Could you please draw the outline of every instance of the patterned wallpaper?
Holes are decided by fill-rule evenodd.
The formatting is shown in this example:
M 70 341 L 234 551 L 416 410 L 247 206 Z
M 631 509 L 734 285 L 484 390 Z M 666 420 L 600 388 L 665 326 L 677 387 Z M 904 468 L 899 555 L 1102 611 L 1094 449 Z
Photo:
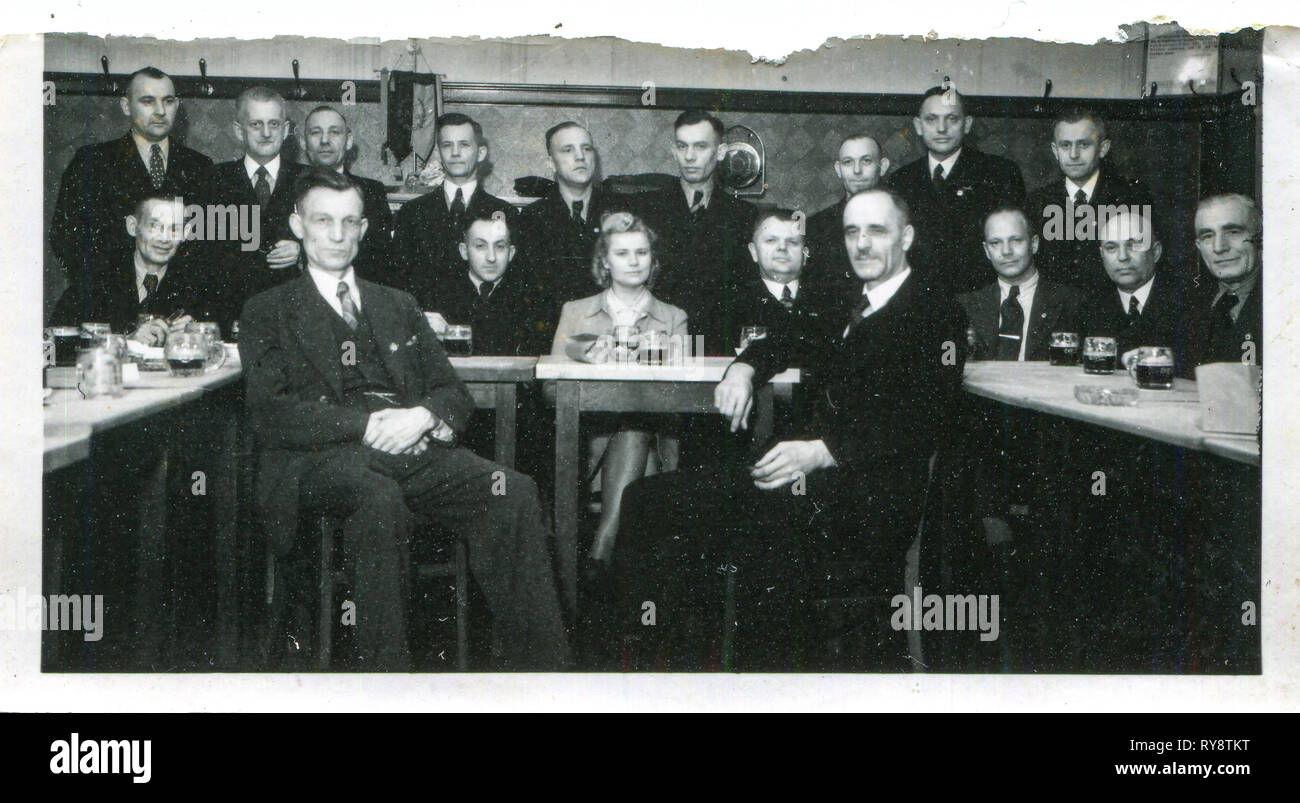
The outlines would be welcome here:
M 603 175 L 675 171 L 670 148 L 674 110 L 499 106 L 451 103 L 446 110 L 467 112 L 482 124 L 490 147 L 490 171 L 483 183 L 492 194 L 513 195 L 513 179 L 525 175 L 552 176 L 543 141 L 545 129 L 568 118 L 587 126 L 594 136 Z M 830 165 L 843 135 L 862 130 L 877 136 L 892 164 L 899 167 L 923 154 L 908 117 L 813 114 L 722 113 L 724 124 L 745 124 L 760 134 L 768 155 L 767 180 L 770 189 L 761 200 L 814 212 L 834 202 L 841 192 Z M 1107 161 L 1123 172 L 1148 180 L 1160 208 L 1174 209 L 1178 198 L 1196 198 L 1200 153 L 1196 124 L 1120 122 L 1111 124 L 1112 151 Z M 61 174 L 79 146 L 117 137 L 126 129 L 115 98 L 67 96 L 45 110 L 45 223 L 48 228 Z M 1056 176 L 1048 144 L 1049 121 L 1035 119 L 977 118 L 969 138 L 972 145 L 1018 161 L 1030 189 Z M 179 140 L 220 162 L 237 157 L 241 151 L 230 130 L 234 112 L 234 100 L 185 99 L 176 131 Z M 383 167 L 378 156 L 386 127 L 378 104 L 360 104 L 345 108 L 357 147 L 352 170 L 361 175 L 389 180 L 391 169 Z M 65 285 L 61 270 L 47 248 L 44 271 L 47 315 Z M 315 102 L 289 102 L 289 115 L 298 125 Z M 1194 258 L 1187 243 L 1174 243 L 1170 256 L 1181 261 Z M 1190 210 L 1180 209 L 1172 228 L 1180 232 L 1190 226 Z M 285 147 L 297 159 L 296 142 Z

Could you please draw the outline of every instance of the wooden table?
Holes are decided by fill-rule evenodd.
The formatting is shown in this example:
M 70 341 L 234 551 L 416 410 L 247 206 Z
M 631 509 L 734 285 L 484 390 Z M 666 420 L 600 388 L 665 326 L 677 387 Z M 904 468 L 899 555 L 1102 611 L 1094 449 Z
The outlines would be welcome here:
M 237 364 L 230 364 L 207 374 L 191 377 L 174 377 L 164 372 L 144 372 L 128 385 L 123 396 L 87 398 L 73 386 L 55 388 L 44 406 L 44 471 L 48 474 L 89 458 L 95 436 L 161 414 L 203 398 L 206 394 L 237 382 L 242 372 Z M 165 551 L 168 536 L 165 493 L 167 462 L 165 458 L 150 476 L 138 499 L 141 517 L 137 545 L 142 575 L 136 579 L 140 588 L 157 579 L 143 576 L 145 569 Z M 238 610 L 235 571 L 217 571 L 217 648 L 222 666 L 233 666 L 237 659 Z M 234 511 L 238 503 L 233 457 L 237 421 L 223 422 L 223 454 L 217 455 L 210 488 L 217 508 Z M 235 563 L 238 517 L 233 513 L 219 517 L 214 534 L 214 552 L 218 566 L 229 567 Z M 62 538 L 56 537 L 47 542 L 45 574 L 47 593 L 61 593 L 63 570 Z M 71 384 L 75 379 L 75 369 L 50 369 L 49 384 Z M 157 613 L 148 609 L 151 599 L 142 593 L 137 615 L 147 620 Z M 46 639 L 46 662 L 58 661 L 54 639 Z
M 582 412 L 716 413 L 713 403 L 714 388 L 734 358 L 720 357 L 699 357 L 682 366 L 649 366 L 612 363 L 600 364 L 581 363 L 560 357 L 544 356 L 536 364 L 536 379 L 556 381 L 555 527 L 562 584 L 570 612 L 577 610 L 577 554 L 578 502 L 580 491 L 580 419 Z M 771 427 L 774 388 L 786 396 L 799 380 L 799 370 L 791 369 L 777 376 L 756 394 L 756 431 Z
M 1255 435 L 1238 436 L 1220 433 L 1207 433 L 1200 428 L 1201 410 L 1195 382 L 1176 378 L 1173 390 L 1139 390 L 1137 405 L 1129 407 L 1088 405 L 1076 400 L 1073 393 L 1075 385 L 1086 384 L 1117 388 L 1134 388 L 1134 383 L 1126 372 L 1104 375 L 1085 374 L 1080 366 L 1053 366 L 1045 362 L 980 361 L 965 364 L 964 388 L 975 395 L 1008 404 L 1092 424 L 1185 448 L 1212 453 L 1239 462 L 1260 466 L 1260 449 Z
M 494 455 L 496 462 L 514 468 L 516 456 L 518 384 L 533 382 L 537 357 L 488 356 L 450 357 L 450 362 L 474 399 L 478 409 L 493 409 L 495 413 Z

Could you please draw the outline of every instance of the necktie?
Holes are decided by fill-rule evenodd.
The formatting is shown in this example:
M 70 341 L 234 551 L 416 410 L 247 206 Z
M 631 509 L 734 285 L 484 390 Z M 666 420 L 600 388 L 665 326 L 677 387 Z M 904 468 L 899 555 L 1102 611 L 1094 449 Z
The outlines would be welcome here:
M 693 196 L 690 211 L 694 220 L 698 221 L 705 209 L 703 202 L 703 191 L 695 190 Z
M 164 181 L 165 171 L 161 148 L 159 144 L 155 143 L 151 145 L 149 171 L 152 184 L 155 190 L 160 189 Z
M 1077 206 L 1086 204 L 1088 199 L 1086 193 L 1081 188 L 1075 193 L 1074 200 L 1074 204 Z
M 465 205 L 462 188 L 457 188 L 450 210 L 453 221 L 457 224 L 455 228 L 459 229 L 461 221 L 465 212 Z
M 349 287 L 346 281 L 339 281 L 337 289 L 337 295 L 339 299 L 342 317 L 351 329 L 356 330 L 358 322 L 358 310 L 351 296 Z
M 937 164 L 933 174 L 933 185 L 936 190 L 942 191 L 946 186 L 946 178 L 944 168 L 942 164 Z
M 271 187 L 269 181 L 269 173 L 264 166 L 259 166 L 255 173 L 256 179 L 254 190 L 260 206 L 264 207 L 268 205 L 271 194 Z
M 1008 296 L 1001 306 L 997 360 L 1006 361 L 1018 361 L 1020 352 L 1024 320 L 1024 312 L 1019 300 L 1019 287 L 1014 285 L 1010 289 Z
M 1130 327 L 1136 325 L 1141 316 L 1139 302 L 1135 295 L 1130 297 L 1128 309 L 1128 323 Z
M 780 302 L 786 310 L 792 310 L 794 303 L 794 298 L 791 292 L 789 285 L 784 285 L 782 291 Z
M 584 202 L 581 200 L 576 200 L 572 202 L 572 208 L 571 221 L 580 225 L 584 222 L 582 217 L 582 213 L 584 206 Z
M 157 275 L 150 273 L 146 273 L 143 283 L 146 293 L 144 302 L 148 302 L 153 297 L 157 290 L 159 282 Z
M 846 339 L 863 319 L 863 315 L 871 306 L 869 298 L 864 291 L 855 304 L 849 317 L 843 337 Z
M 1239 298 L 1236 294 L 1225 291 L 1214 305 L 1212 319 L 1215 325 L 1224 330 L 1231 330 L 1235 322 L 1231 314 L 1232 309 L 1238 304 Z
M 484 281 L 479 284 L 479 298 L 481 302 L 486 302 L 493 290 L 495 282 Z

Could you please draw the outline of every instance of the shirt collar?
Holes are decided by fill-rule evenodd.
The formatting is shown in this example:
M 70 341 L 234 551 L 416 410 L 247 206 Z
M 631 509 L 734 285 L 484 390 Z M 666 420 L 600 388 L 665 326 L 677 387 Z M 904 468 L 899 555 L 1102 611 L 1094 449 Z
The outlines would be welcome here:
M 259 167 L 265 167 L 268 174 L 270 183 L 274 185 L 278 177 L 278 173 L 281 163 L 281 157 L 278 153 L 274 158 L 269 161 L 264 165 L 259 164 L 255 159 L 249 155 L 245 155 L 244 160 L 245 171 L 251 183 L 256 184 L 256 173 Z
M 1125 312 L 1128 312 L 1129 298 L 1134 296 L 1137 297 L 1139 304 L 1139 312 L 1144 312 L 1154 281 L 1155 275 L 1146 283 L 1131 293 L 1120 290 L 1121 303 Z
M 144 278 L 149 272 L 138 250 L 132 250 L 135 270 L 135 276 L 137 288 L 142 288 L 144 285 Z M 167 269 L 167 265 L 165 263 L 155 274 L 161 283 Z
M 944 168 L 944 174 L 945 178 L 950 177 L 957 161 L 962 151 L 960 147 L 956 151 L 941 161 L 936 159 L 931 153 L 927 152 L 929 168 L 928 174 L 933 177 L 937 165 L 942 164 Z
M 789 286 L 792 297 L 797 297 L 799 286 L 799 280 L 795 279 L 787 283 L 783 283 L 771 280 L 761 275 L 760 277 L 767 289 L 776 299 L 780 300 L 784 288 Z
M 337 309 L 339 306 L 337 289 L 339 281 L 343 281 L 347 283 L 354 302 L 359 310 L 361 309 L 361 296 L 352 266 L 348 267 L 341 277 L 329 272 L 308 265 L 308 272 L 319 293 L 331 306 Z
M 1099 180 L 1100 174 L 1100 169 L 1097 169 L 1088 180 L 1081 185 L 1077 184 L 1071 179 L 1066 176 L 1065 181 L 1067 196 L 1072 200 L 1080 189 L 1084 191 L 1087 199 L 1090 203 L 1093 198 L 1096 186 Z
M 442 185 L 444 197 L 448 208 L 452 205 L 457 189 L 462 190 L 462 196 L 463 202 L 467 208 L 477 188 L 478 182 L 476 178 L 462 185 L 458 185 L 448 180 L 444 180 Z
M 165 168 L 168 162 L 170 137 L 164 138 L 161 142 L 153 143 L 148 140 L 132 128 L 130 135 L 142 159 L 147 168 L 150 162 L 152 147 L 153 144 L 159 144 Z
M 467 269 L 466 274 L 477 292 L 485 281 L 471 271 Z M 494 279 L 492 292 L 494 293 L 499 287 L 505 278 L 505 274 L 503 274 L 495 280 Z
M 710 206 L 714 188 L 712 183 L 706 184 L 703 188 L 691 187 L 684 180 L 679 183 L 689 210 L 692 205 L 694 193 L 698 191 L 703 193 L 702 204 L 706 209 Z
M 561 199 L 566 209 L 571 210 L 574 201 L 583 201 L 583 212 L 584 218 L 590 211 L 594 183 L 588 185 L 584 193 L 579 195 L 573 195 L 561 184 L 557 181 L 556 185 Z
M 867 289 L 865 283 L 863 292 L 868 298 L 873 313 L 877 312 L 887 304 L 910 275 L 911 271 L 910 265 L 905 270 L 874 288 Z
M 1022 297 L 1032 294 L 1036 288 L 1039 280 L 1039 274 L 1036 268 L 1034 268 L 1034 273 L 1029 279 L 1019 284 L 1019 295 Z M 1009 294 L 1010 288 L 1014 285 L 1005 281 L 999 275 L 998 282 L 1000 290 L 1000 298 L 1004 300 Z
M 1232 293 L 1238 296 L 1238 301 L 1234 308 L 1234 315 L 1254 290 L 1258 282 L 1259 274 L 1257 271 L 1255 276 L 1243 284 L 1235 290 L 1221 283 L 1218 284 L 1218 288 L 1213 302 L 1217 304 L 1218 300 L 1226 293 Z

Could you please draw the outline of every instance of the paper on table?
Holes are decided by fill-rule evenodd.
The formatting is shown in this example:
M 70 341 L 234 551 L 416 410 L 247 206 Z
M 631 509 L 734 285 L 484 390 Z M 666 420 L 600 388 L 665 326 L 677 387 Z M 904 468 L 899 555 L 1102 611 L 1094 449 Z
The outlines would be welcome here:
M 1204 431 L 1243 434 L 1256 434 L 1260 420 L 1260 367 L 1236 363 L 1214 363 L 1196 367 L 1197 384 L 1202 406 L 1201 427 Z

